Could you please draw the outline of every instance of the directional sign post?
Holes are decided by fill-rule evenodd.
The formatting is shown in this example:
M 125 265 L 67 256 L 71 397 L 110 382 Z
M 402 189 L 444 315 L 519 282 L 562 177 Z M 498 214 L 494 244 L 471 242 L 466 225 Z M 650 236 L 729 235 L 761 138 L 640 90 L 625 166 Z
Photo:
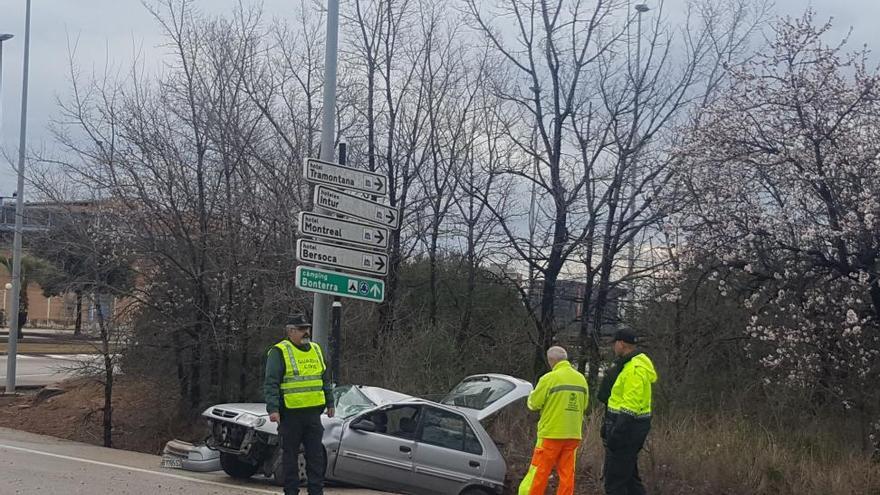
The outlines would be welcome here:
M 316 241 L 301 239 L 297 241 L 297 259 L 302 262 L 320 265 L 335 268 L 360 272 L 372 275 L 385 276 L 388 270 L 388 259 L 386 254 L 374 252 L 360 248 L 342 246 Z
M 306 236 L 323 238 L 328 240 L 345 242 L 362 245 L 373 248 L 386 249 L 388 245 L 389 231 L 384 228 L 369 224 L 335 218 L 310 212 L 301 212 L 299 218 L 299 232 Z
M 323 186 L 315 186 L 314 204 L 319 207 L 337 212 L 349 216 L 367 221 L 371 223 L 393 229 L 397 229 L 399 225 L 399 213 L 398 209 L 354 195 Z
M 330 185 L 349 190 L 360 191 L 374 195 L 383 196 L 387 195 L 386 178 L 381 174 L 344 166 L 339 164 L 330 163 L 312 158 L 308 158 L 305 163 L 304 174 L 308 182 Z
M 377 303 L 381 303 L 384 299 L 385 285 L 383 281 L 375 279 L 304 266 L 297 266 L 296 271 L 296 286 L 303 290 L 344 297 L 364 300 Z

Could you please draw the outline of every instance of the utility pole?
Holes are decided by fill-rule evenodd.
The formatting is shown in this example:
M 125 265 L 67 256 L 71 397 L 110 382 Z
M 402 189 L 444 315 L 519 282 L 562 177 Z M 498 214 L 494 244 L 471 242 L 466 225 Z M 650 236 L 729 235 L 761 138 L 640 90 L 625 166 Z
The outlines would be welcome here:
M 339 0 L 328 0 L 326 41 L 325 52 L 325 77 L 323 93 L 323 113 L 321 139 L 320 159 L 327 162 L 334 162 L 335 132 L 335 114 L 338 44 L 339 4 Z M 330 327 L 330 316 L 331 296 L 315 292 L 313 304 L 313 338 L 316 343 L 323 348 L 328 348 L 328 335 Z M 330 212 L 315 204 L 315 211 L 329 214 Z
M 15 394 L 17 339 L 20 332 L 18 315 L 20 302 L 21 284 L 22 238 L 24 206 L 24 184 L 26 141 L 27 107 L 30 36 L 31 0 L 27 0 L 26 7 L 23 77 L 21 107 L 19 154 L 15 226 L 13 249 L 13 259 L 12 288 L 13 296 L 10 309 L 10 327 L 7 348 L 6 394 Z
M 633 121 L 633 134 L 631 141 L 640 141 L 639 129 L 640 109 L 640 98 L 643 87 L 643 71 L 641 63 L 642 19 L 642 15 L 650 10 L 647 4 L 635 4 L 637 18 L 636 63 L 634 83 Z M 638 156 L 630 156 L 630 187 L 632 191 L 633 199 L 637 191 L 636 181 L 638 180 Z M 627 264 L 630 277 L 634 275 L 636 260 L 636 240 L 635 236 L 629 243 Z M 625 297 L 629 302 L 628 307 L 624 309 L 628 317 L 634 309 L 636 298 L 635 294 L 636 284 L 634 278 L 629 284 L 629 294 Z
M 330 364 L 332 380 L 336 383 L 340 383 L 341 373 L 341 349 L 342 345 L 341 324 L 342 298 L 338 296 L 333 296 L 331 316 L 331 324 L 330 347 L 331 362 Z M 347 159 L 347 146 L 345 142 L 339 143 L 339 164 L 346 165 Z

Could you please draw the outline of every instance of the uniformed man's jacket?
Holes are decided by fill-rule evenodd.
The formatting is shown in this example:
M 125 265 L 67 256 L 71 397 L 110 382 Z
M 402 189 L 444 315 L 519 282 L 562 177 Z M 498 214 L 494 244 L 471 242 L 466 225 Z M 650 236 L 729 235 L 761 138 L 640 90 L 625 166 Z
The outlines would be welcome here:
M 651 361 L 645 354 L 639 353 L 631 358 L 623 367 L 613 385 L 608 402 L 608 413 L 627 415 L 637 419 L 650 417 L 652 410 L 652 384 L 657 381 L 657 374 Z
M 589 394 L 587 381 L 583 374 L 574 369 L 569 361 L 561 361 L 554 366 L 553 370 L 547 373 L 540 378 L 534 390 L 529 396 L 527 404 L 530 410 L 536 411 L 540 410 L 541 414 L 538 426 L 538 439 L 583 439 L 583 418 L 588 404 Z

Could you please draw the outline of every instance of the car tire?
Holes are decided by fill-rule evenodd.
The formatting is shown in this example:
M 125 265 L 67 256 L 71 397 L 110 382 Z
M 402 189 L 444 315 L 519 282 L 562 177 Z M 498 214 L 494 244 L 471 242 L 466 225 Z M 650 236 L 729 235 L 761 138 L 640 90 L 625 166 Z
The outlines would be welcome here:
M 247 463 L 240 460 L 234 455 L 222 452 L 220 454 L 220 463 L 222 468 L 225 473 L 234 478 L 241 479 L 246 479 L 252 477 L 258 470 L 258 466 Z
M 307 479 L 306 467 L 304 454 L 300 452 L 297 463 L 298 465 L 298 476 L 301 482 L 306 483 Z M 283 473 L 283 463 L 279 462 L 273 474 L 273 483 L 277 486 L 284 486 Z M 326 458 L 326 450 L 325 452 L 325 460 Z

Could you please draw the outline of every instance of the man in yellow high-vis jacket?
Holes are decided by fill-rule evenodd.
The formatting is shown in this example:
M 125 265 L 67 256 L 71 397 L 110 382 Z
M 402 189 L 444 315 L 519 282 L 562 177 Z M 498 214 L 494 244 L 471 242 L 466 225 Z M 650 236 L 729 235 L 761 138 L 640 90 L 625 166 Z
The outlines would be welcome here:
M 645 489 L 638 472 L 638 454 L 643 447 L 651 426 L 652 404 L 652 388 L 657 379 L 657 374 L 651 361 L 645 354 L 636 350 L 637 336 L 631 329 L 616 330 L 613 340 L 614 352 L 618 359 L 613 367 L 606 372 L 598 393 L 598 399 L 607 404 L 602 434 L 606 449 L 604 469 L 604 482 L 606 495 L 645 495 Z
M 284 477 L 284 494 L 296 495 L 299 491 L 298 456 L 300 445 L 304 448 L 309 495 L 322 495 L 326 461 L 322 442 L 323 428 L 320 417 L 325 408 L 329 417 L 335 415 L 331 379 L 321 347 L 310 341 L 311 323 L 300 314 L 289 316 L 286 326 L 287 338 L 276 344 L 268 350 L 264 386 L 264 397 L 271 421 L 279 424 L 278 430 L 282 444 L 282 461 Z
M 568 360 L 567 352 L 561 347 L 554 346 L 547 350 L 547 358 L 551 371 L 542 376 L 528 399 L 527 405 L 530 410 L 541 412 L 537 434 L 538 438 L 529 469 L 519 488 L 518 495 L 544 495 L 551 471 L 555 468 L 559 478 L 557 495 L 570 495 L 574 493 L 574 480 L 576 453 L 582 438 L 584 416 L 588 403 L 589 393 L 586 378 L 572 366 Z

